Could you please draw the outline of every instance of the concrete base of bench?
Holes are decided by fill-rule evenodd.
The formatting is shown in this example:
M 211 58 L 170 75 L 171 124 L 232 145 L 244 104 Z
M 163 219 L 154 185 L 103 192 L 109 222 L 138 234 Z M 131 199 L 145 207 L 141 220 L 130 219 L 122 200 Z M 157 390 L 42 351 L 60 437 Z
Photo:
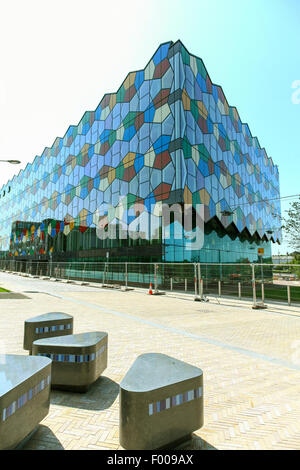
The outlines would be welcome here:
M 29 350 L 29 354 L 32 354 L 32 343 L 36 340 L 44 338 L 49 338 L 57 336 L 70 335 L 73 333 L 73 317 L 65 313 L 59 312 L 51 312 L 49 313 L 43 314 L 29 319 L 25 321 L 24 328 L 24 338 L 23 347 L 25 350 Z
M 15 447 L 15 450 L 22 450 L 27 443 L 34 435 L 37 431 L 39 427 L 40 426 L 36 426 L 21 442 Z
M 49 411 L 50 401 L 51 361 L 49 358 L 17 355 L 0 355 L 0 368 L 1 372 L 0 391 L 0 450 L 18 448 L 28 440 L 39 424 L 47 415 Z
M 120 425 L 119 434 L 122 447 L 129 450 L 148 450 L 174 447 L 190 438 L 191 434 L 203 426 L 203 370 L 163 354 L 156 354 L 152 353 L 139 356 L 120 384 Z
M 39 340 L 33 343 L 33 355 L 45 356 L 52 359 L 52 377 L 51 386 L 55 389 L 68 390 L 78 392 L 86 392 L 92 383 L 98 379 L 107 366 L 107 347 L 108 335 L 104 332 L 93 332 L 89 333 L 85 333 Z

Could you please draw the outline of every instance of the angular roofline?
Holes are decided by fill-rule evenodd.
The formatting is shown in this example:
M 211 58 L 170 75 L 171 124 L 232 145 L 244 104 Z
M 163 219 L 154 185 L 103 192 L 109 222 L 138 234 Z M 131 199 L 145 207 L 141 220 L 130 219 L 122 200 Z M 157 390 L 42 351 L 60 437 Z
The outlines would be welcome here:
M 237 107 L 229 105 L 228 101 L 224 92 L 222 86 L 217 84 L 212 81 L 206 67 L 204 62 L 201 57 L 198 56 L 189 52 L 189 51 L 182 42 L 181 40 L 177 40 L 173 45 L 172 47 L 173 47 L 178 43 L 180 43 L 182 47 L 186 50 L 188 54 L 196 59 L 200 59 L 202 62 L 204 66 L 206 72 L 212 84 L 213 85 L 221 89 L 224 97 L 226 101 L 229 108 L 235 109 L 241 122 L 242 126 L 247 126 L 248 128 L 252 139 L 256 139 L 259 145 L 260 149 L 266 153 L 268 160 L 271 160 L 273 166 L 277 168 L 277 166 L 273 161 L 272 157 L 269 157 L 265 148 L 266 147 L 261 147 L 259 140 L 257 136 L 253 136 L 250 128 L 248 123 L 247 122 L 243 122 L 238 111 Z

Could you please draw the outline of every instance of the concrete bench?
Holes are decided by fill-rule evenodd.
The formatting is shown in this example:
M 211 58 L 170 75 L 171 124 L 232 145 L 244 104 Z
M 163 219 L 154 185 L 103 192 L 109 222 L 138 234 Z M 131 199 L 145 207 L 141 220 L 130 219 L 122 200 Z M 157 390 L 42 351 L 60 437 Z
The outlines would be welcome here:
M 0 450 L 11 449 L 22 446 L 34 432 L 39 424 L 47 415 L 49 411 L 50 399 L 51 360 L 43 357 L 39 357 L 16 355 L 0 355 Z
M 119 428 L 120 443 L 123 448 L 130 450 L 158 449 L 177 445 L 191 439 L 191 433 L 202 427 L 203 423 L 203 374 L 201 369 L 175 359 L 163 354 L 144 354 L 138 357 L 120 384 L 120 419 Z
M 32 343 L 36 340 L 44 338 L 48 338 L 56 336 L 71 335 L 73 332 L 73 317 L 65 313 L 59 312 L 51 312 L 49 313 L 43 314 L 29 319 L 25 321 L 24 328 L 24 338 L 23 347 L 25 350 L 29 350 L 29 354 L 32 354 Z
M 89 333 L 85 333 L 38 340 L 33 343 L 33 355 L 44 356 L 52 359 L 52 380 L 51 384 L 53 388 L 73 391 L 84 392 L 88 390 L 89 386 L 99 378 L 101 374 L 107 366 L 108 342 L 108 335 L 104 332 L 93 332 Z

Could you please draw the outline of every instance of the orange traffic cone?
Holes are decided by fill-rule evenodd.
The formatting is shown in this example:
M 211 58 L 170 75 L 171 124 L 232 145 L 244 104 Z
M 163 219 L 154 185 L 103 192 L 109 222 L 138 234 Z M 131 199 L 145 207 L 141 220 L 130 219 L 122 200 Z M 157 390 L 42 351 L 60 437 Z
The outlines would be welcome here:
M 150 281 L 149 291 L 148 294 L 151 295 L 153 294 L 152 289 L 152 285 Z

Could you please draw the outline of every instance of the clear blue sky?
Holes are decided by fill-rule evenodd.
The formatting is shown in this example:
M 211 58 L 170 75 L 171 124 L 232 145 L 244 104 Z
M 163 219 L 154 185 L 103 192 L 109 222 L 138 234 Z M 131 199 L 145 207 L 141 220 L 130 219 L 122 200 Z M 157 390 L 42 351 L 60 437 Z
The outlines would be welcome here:
M 144 67 L 160 43 L 180 39 L 190 52 L 202 58 L 213 82 L 221 85 L 230 105 L 236 106 L 243 121 L 248 123 L 251 131 L 279 167 L 282 196 L 300 193 L 300 105 L 292 102 L 293 89 L 292 84 L 300 78 L 300 0 L 135 0 L 103 2 L 99 0 L 54 0 L 50 1 L 30 0 L 17 0 L 1 6 L 0 29 L 1 52 L 0 99 L 0 158 L 18 158 L 23 161 L 22 168 L 47 146 L 51 146 L 56 136 L 63 136 L 70 124 L 77 124 L 84 112 L 96 108 L 104 93 L 116 91 L 129 71 Z M 15 169 L 1 167 L 0 186 L 14 174 Z M 284 242 L 279 251 L 285 253 L 288 247 Z M 282 211 L 286 210 L 289 203 L 282 203 Z M 276 245 L 273 253 L 279 252 Z

